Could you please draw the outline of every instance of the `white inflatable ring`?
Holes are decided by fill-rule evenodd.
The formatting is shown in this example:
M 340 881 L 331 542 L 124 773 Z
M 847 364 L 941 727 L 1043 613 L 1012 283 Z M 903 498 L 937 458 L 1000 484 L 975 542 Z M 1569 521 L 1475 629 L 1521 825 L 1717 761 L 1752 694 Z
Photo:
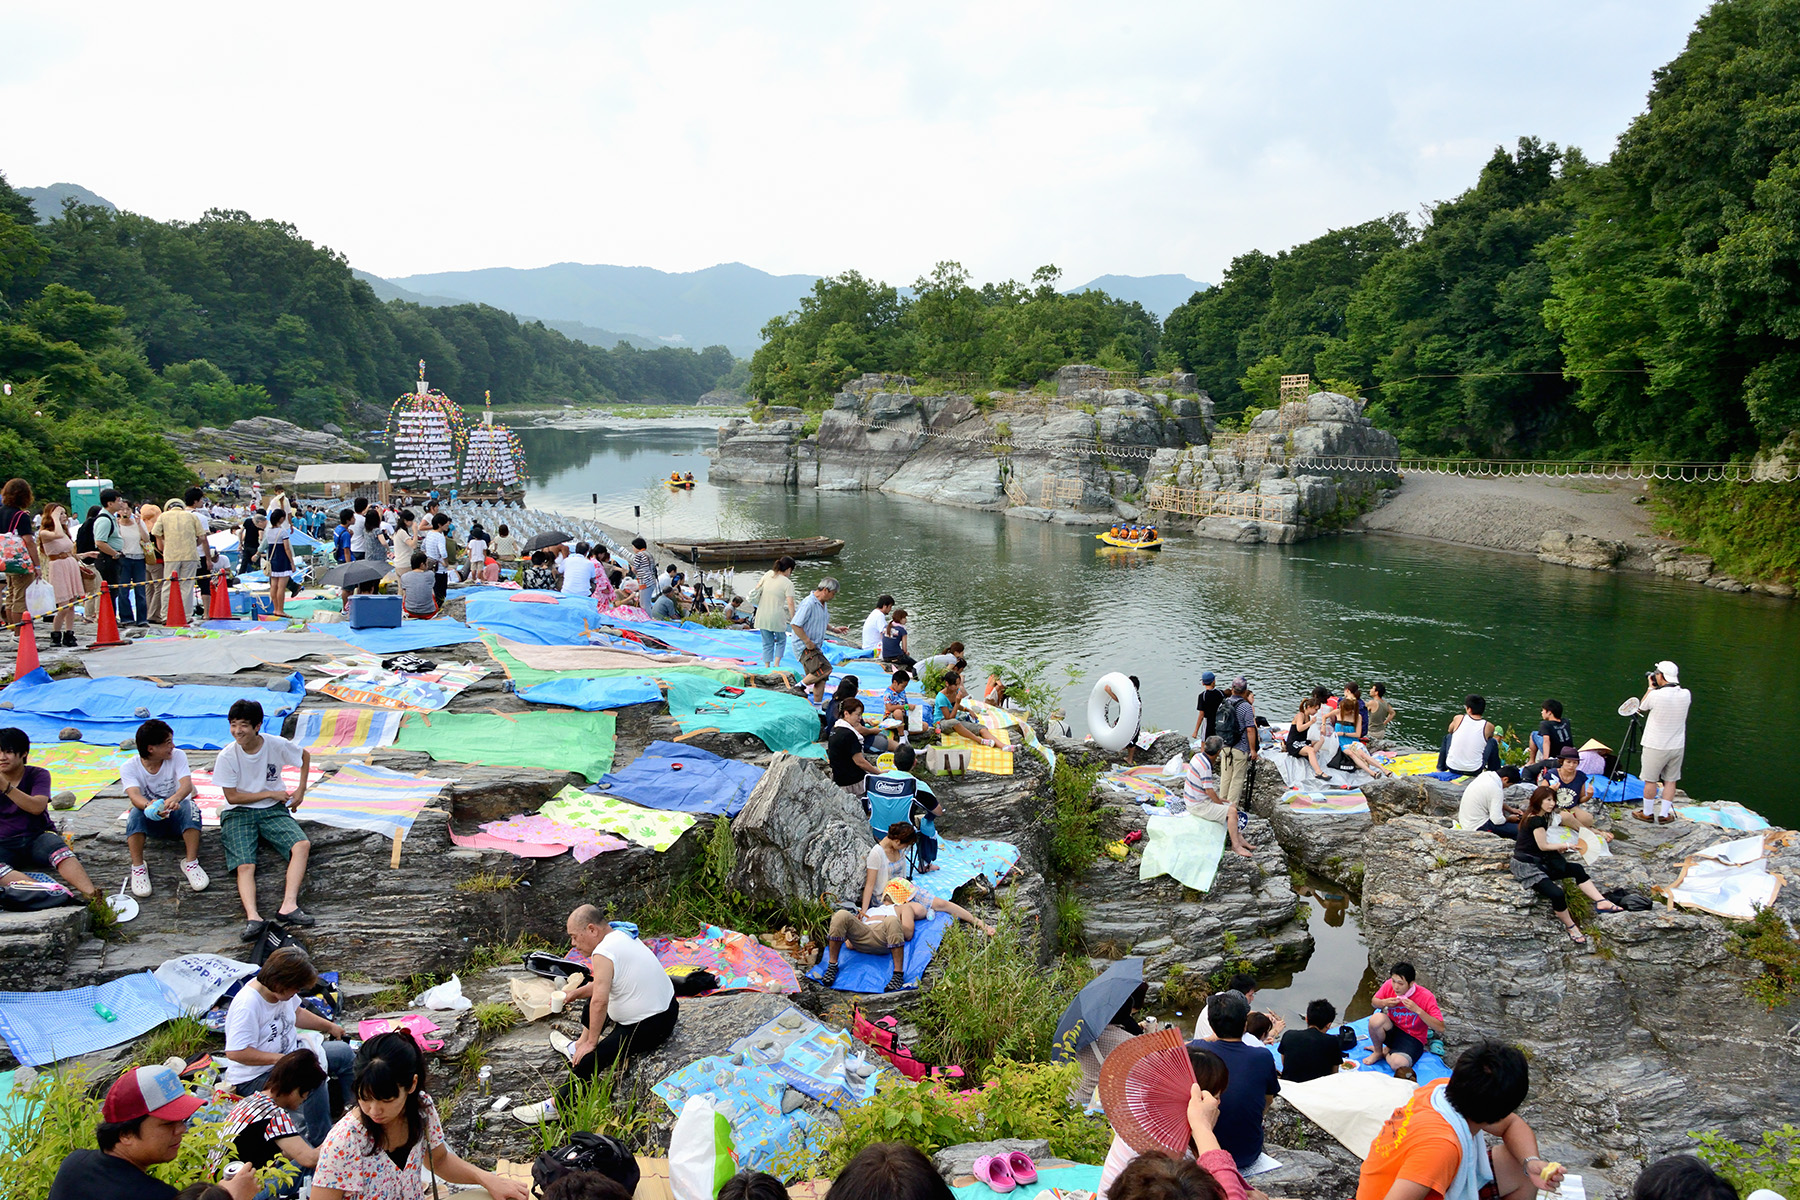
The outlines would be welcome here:
M 1088 705 L 1088 722 L 1093 739 L 1102 748 L 1115 752 L 1123 750 L 1138 729 L 1140 716 L 1140 699 L 1129 678 L 1122 673 L 1112 672 L 1101 677 L 1090 694 Z M 1108 723 L 1106 715 L 1109 688 L 1118 701 L 1120 711 L 1116 723 Z

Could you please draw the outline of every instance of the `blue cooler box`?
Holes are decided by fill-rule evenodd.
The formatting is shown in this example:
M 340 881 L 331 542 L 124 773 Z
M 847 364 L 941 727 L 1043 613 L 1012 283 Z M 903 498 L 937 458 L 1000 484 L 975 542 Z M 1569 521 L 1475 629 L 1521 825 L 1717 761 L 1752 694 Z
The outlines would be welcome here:
M 403 614 L 401 597 L 397 595 L 368 595 L 360 594 L 351 596 L 345 609 L 347 623 L 354 629 L 371 628 L 398 628 L 402 623 Z

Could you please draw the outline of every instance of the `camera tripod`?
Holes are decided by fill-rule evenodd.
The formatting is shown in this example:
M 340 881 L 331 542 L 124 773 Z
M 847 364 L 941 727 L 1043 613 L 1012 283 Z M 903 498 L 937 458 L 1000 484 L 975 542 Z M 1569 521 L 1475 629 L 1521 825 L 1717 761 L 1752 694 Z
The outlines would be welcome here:
M 1628 726 L 1612 768 L 1607 777 L 1610 783 L 1620 784 L 1628 772 L 1626 766 L 1628 758 L 1634 751 L 1638 753 L 1641 767 L 1641 736 L 1642 716 L 1638 701 L 1634 697 L 1621 706 L 1620 713 L 1629 716 Z M 1621 788 L 1620 797 L 1624 796 Z

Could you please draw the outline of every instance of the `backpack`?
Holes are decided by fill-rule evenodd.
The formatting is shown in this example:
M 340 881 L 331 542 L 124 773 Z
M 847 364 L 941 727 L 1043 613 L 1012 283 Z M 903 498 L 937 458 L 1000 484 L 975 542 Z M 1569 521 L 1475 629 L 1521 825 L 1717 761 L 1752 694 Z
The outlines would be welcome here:
M 1245 730 L 1238 706 L 1241 702 L 1237 697 L 1228 694 L 1218 709 L 1217 728 L 1216 733 L 1222 739 L 1224 747 L 1228 749 L 1235 747 L 1239 740 L 1245 736 Z
M 1602 894 L 1604 898 L 1627 911 L 1634 912 L 1650 911 L 1653 906 L 1652 901 L 1641 893 L 1630 889 L 1615 889 Z
M 635 1158 L 624 1144 L 614 1137 L 579 1131 L 570 1135 L 568 1143 L 555 1149 L 541 1152 L 533 1162 L 532 1175 L 534 1185 L 540 1195 L 557 1180 L 577 1171 L 593 1171 L 609 1177 L 621 1185 L 628 1194 L 635 1192 L 641 1174 Z
M 97 517 L 83 522 L 78 528 L 74 540 L 74 546 L 76 554 L 95 552 L 95 544 L 94 525 Z
M 10 575 L 24 575 L 32 573 L 32 564 L 24 537 L 17 532 L 19 522 L 27 515 L 17 511 L 8 529 L 0 534 L 0 561 L 4 561 L 4 573 Z

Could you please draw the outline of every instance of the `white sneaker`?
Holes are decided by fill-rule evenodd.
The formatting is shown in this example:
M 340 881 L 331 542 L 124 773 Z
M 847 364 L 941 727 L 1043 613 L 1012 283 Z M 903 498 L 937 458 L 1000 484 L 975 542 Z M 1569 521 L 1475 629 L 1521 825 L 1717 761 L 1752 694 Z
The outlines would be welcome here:
M 210 882 L 209 877 L 197 861 L 183 861 L 182 870 L 185 877 L 194 891 L 199 892 L 206 890 Z
M 530 1125 L 538 1125 L 554 1121 L 557 1115 L 554 1099 L 548 1099 L 537 1104 L 516 1106 L 510 1110 L 511 1116 L 523 1124 Z
M 558 1030 L 552 1029 L 549 1034 L 549 1041 L 552 1048 L 572 1063 L 573 1059 L 573 1039 L 569 1038 Z
M 134 896 L 141 898 L 146 898 L 152 895 L 152 885 L 147 865 L 141 864 L 130 867 L 130 889 Z

